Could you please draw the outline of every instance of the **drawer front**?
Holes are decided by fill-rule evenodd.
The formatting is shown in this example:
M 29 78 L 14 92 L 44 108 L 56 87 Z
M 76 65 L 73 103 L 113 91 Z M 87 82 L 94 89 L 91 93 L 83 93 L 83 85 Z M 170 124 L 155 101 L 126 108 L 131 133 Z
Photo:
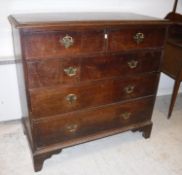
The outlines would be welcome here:
M 162 67 L 163 72 L 164 72 L 170 75 L 175 79 L 179 76 L 179 73 L 182 68 L 182 48 L 178 47 L 176 47 L 176 46 L 169 43 L 167 43 L 165 47 L 164 57 Z
M 120 128 L 141 122 L 146 122 L 144 121 L 150 120 L 152 112 L 154 99 L 152 98 L 144 98 L 146 99 L 138 100 L 126 103 L 120 103 L 92 110 L 82 111 L 61 115 L 54 118 L 50 118 L 33 124 L 36 142 L 38 147 L 41 147 L 49 145 L 68 141 L 80 138 L 87 137 L 90 135 L 96 134 L 100 132 L 117 129 Z
M 45 117 L 48 116 L 82 109 L 87 108 L 118 102 L 122 100 L 130 99 L 154 94 L 156 89 L 156 87 L 158 80 L 158 74 L 151 73 L 153 74 L 144 74 L 144 75 L 128 77 L 123 79 L 112 79 L 94 82 L 89 82 L 83 83 L 79 85 L 78 84 L 70 86 L 64 86 L 53 88 L 48 88 L 44 89 L 42 88 L 38 89 L 30 90 L 30 97 L 33 116 L 35 118 Z
M 156 52 L 146 52 L 142 51 L 144 52 L 139 52 L 127 54 L 122 54 L 114 56 L 108 57 L 102 57 L 86 58 L 82 60 L 82 64 L 80 78 L 82 80 L 88 80 L 101 79 L 109 77 L 123 77 L 123 75 L 134 75 L 138 73 L 143 73 L 157 71 L 159 70 L 160 61 L 161 53 L 160 51 Z
M 23 41 L 24 47 L 24 57 L 27 59 L 42 59 L 54 57 L 69 56 L 75 56 L 76 54 L 93 53 L 99 53 L 103 52 L 105 46 L 104 41 L 104 35 L 103 30 L 99 30 L 101 31 L 70 31 L 40 32 L 26 33 L 25 32 Z
M 109 51 L 123 51 L 127 50 L 134 49 L 151 48 L 162 47 L 164 43 L 165 33 L 165 28 L 156 28 L 158 27 L 152 28 L 135 27 L 131 28 L 127 28 L 112 30 L 109 33 L 109 38 L 108 47 Z
M 128 54 L 122 54 L 114 56 L 103 56 L 93 57 L 77 58 L 55 59 L 51 59 L 39 61 L 32 61 L 34 62 L 29 61 L 27 64 L 28 76 L 29 88 L 34 88 L 41 87 L 52 86 L 60 84 L 66 84 L 79 82 L 91 80 L 102 79 L 114 77 L 118 77 L 122 76 L 126 74 L 130 75 L 138 73 L 143 73 L 157 71 L 159 70 L 160 61 L 161 53 L 160 51 L 151 52 L 140 52 Z

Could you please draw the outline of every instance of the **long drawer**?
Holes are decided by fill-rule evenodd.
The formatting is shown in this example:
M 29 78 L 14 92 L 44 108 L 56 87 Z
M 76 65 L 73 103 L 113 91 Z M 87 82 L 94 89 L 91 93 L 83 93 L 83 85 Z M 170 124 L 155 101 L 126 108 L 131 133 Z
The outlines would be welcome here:
M 47 146 L 53 144 L 65 142 L 71 140 L 73 140 L 77 138 L 88 137 L 91 135 L 110 130 L 112 130 L 139 123 L 144 122 L 150 120 L 152 112 L 154 100 L 154 96 L 149 98 L 145 98 L 141 100 L 138 100 L 126 103 L 121 103 L 110 105 L 104 107 L 91 110 L 80 111 L 67 114 L 60 115 L 55 117 L 46 119 L 33 123 L 34 130 L 36 143 L 38 147 L 42 147 Z
M 50 88 L 46 88 L 34 89 L 29 91 L 31 104 L 32 112 L 34 118 L 39 118 L 57 114 L 62 113 L 69 112 L 86 108 L 94 107 L 112 103 L 117 102 L 123 100 L 155 94 L 156 87 L 158 80 L 158 74 L 154 73 L 150 73 L 146 74 L 143 74 L 139 76 L 132 76 L 123 78 L 109 79 L 100 81 L 92 82 L 86 82 L 81 84 L 77 84 L 69 86 L 61 86 Z
M 85 57 L 77 58 L 55 59 L 51 59 L 35 61 L 27 61 L 27 65 L 29 88 L 45 87 L 57 85 L 62 84 L 67 84 L 80 82 L 85 81 L 102 79 L 106 78 L 117 77 L 125 75 L 125 74 L 130 75 L 140 73 L 144 73 L 148 72 L 159 71 L 159 66 L 161 55 L 161 51 L 141 51 L 143 52 L 138 52 L 108 56 Z

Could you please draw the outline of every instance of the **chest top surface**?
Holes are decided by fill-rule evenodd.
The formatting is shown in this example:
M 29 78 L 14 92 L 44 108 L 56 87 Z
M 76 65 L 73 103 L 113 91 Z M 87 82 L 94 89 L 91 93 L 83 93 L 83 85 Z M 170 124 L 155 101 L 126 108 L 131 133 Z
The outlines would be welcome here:
M 115 12 L 87 12 L 89 13 L 82 12 L 78 12 L 74 13 L 70 12 L 71 13 L 48 13 L 26 14 L 21 14 L 11 15 L 9 16 L 9 20 L 14 27 L 19 28 L 27 28 L 48 27 L 58 27 L 64 25 L 68 25 L 69 23 L 69 26 L 76 25 L 82 26 L 95 25 L 100 25 L 104 26 L 111 25 L 135 24 L 165 24 L 170 23 L 166 20 L 161 19 L 133 13 Z

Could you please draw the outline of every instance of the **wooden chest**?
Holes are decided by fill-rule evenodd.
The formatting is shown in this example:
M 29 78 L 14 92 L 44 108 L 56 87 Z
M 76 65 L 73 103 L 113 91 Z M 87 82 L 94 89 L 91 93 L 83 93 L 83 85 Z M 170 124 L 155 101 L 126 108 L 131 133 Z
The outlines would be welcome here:
M 17 63 L 17 69 L 24 127 L 31 147 L 33 158 L 35 171 L 41 170 L 44 160 L 53 154 L 59 152 L 63 148 L 74 145 L 111 135 L 130 130 L 135 131 L 142 131 L 144 138 L 149 138 L 151 133 L 152 125 L 151 119 L 159 78 L 160 67 L 168 22 L 166 21 L 134 14 L 122 13 L 62 13 L 58 14 L 46 14 L 12 15 L 8 17 L 12 25 L 15 55 Z

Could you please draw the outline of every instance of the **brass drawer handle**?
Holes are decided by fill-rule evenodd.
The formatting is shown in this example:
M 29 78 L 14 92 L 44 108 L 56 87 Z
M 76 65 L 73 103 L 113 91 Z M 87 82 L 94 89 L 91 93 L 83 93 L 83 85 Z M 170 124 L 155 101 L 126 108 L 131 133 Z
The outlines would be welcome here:
M 76 75 L 77 71 L 77 68 L 71 67 L 67 67 L 69 68 L 65 68 L 64 71 L 67 75 L 71 77 Z
M 132 60 L 128 62 L 128 64 L 129 68 L 133 69 L 137 67 L 138 63 L 138 61 L 134 60 Z
M 131 116 L 131 112 L 126 112 L 122 114 L 121 113 L 121 117 L 125 120 L 128 120 Z
M 73 133 L 74 132 L 78 129 L 78 125 L 76 124 L 70 124 L 72 125 L 67 125 L 66 128 L 69 132 Z
M 77 100 L 77 96 L 74 94 L 69 94 L 66 96 L 66 100 L 71 104 Z
M 137 33 L 133 36 L 134 41 L 138 44 L 139 44 L 144 41 L 145 36 L 144 35 L 143 33 L 139 32 Z
M 74 39 L 70 36 L 66 34 L 67 35 L 58 41 L 66 48 L 67 48 L 71 47 L 74 43 Z
M 130 85 L 126 87 L 125 90 L 126 93 L 129 94 L 133 93 L 133 92 L 135 88 L 135 86 Z

